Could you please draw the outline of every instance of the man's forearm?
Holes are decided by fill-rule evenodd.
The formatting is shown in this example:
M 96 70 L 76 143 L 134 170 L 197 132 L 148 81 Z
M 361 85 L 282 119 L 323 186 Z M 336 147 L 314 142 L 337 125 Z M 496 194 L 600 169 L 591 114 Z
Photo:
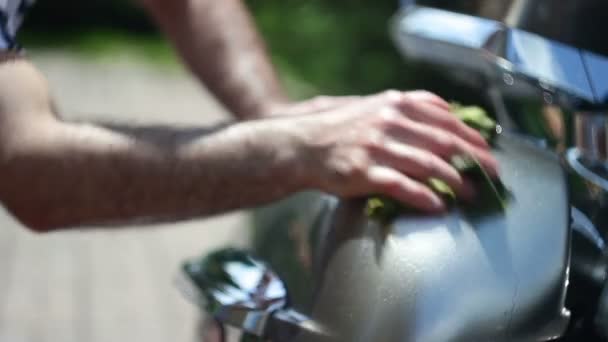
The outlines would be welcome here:
M 165 127 L 129 129 L 61 122 L 50 118 L 37 123 L 31 122 L 25 131 L 15 127 L 19 135 L 8 138 L 2 146 L 0 193 L 3 204 L 25 224 L 37 230 L 46 230 L 71 226 L 126 223 L 138 218 L 150 222 L 191 218 L 266 203 L 298 189 L 298 184 L 287 181 L 292 177 L 293 156 L 272 146 L 290 145 L 289 141 L 275 141 L 282 135 L 272 131 L 281 125 L 260 125 L 255 122 L 237 124 L 211 131 L 178 129 Z M 260 135 L 274 136 L 274 144 L 264 143 Z
M 242 119 L 257 118 L 272 111 L 273 106 L 285 102 L 286 98 L 257 31 L 241 0 L 141 0 L 159 25 L 161 29 L 170 39 L 186 63 L 213 93 L 238 117 Z
M 493 174 L 497 174 L 497 165 L 482 137 L 451 114 L 447 103 L 433 94 L 422 92 L 403 93 L 391 91 L 367 97 L 323 113 L 252 120 L 210 130 L 180 129 L 168 127 L 135 128 L 63 122 L 53 111 L 52 100 L 44 77 L 25 59 L 14 57 L 0 63 L 0 203 L 31 228 L 42 230 L 70 226 L 132 221 L 139 218 L 153 221 L 185 219 L 240 208 L 260 205 L 302 189 L 316 189 L 345 197 L 357 197 L 375 193 L 387 195 L 427 212 L 438 212 L 444 209 L 441 199 L 419 180 L 434 177 L 444 180 L 459 194 L 470 193 L 462 177 L 445 159 L 457 154 L 472 155 Z

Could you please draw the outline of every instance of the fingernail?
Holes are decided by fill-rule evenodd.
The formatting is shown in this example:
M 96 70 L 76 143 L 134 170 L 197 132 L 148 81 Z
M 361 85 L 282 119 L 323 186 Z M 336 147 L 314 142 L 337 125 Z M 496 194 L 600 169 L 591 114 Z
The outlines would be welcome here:
M 433 210 L 440 211 L 444 211 L 446 208 L 444 203 L 439 197 L 435 196 L 434 196 L 432 197 L 431 198 L 431 203 L 433 207 Z

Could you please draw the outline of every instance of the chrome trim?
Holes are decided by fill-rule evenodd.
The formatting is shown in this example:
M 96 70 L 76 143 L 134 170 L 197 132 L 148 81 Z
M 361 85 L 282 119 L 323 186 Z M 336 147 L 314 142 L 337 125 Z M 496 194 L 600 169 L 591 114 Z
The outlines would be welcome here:
M 503 92 L 517 96 L 548 98 L 554 103 L 569 108 L 594 107 L 608 107 L 608 82 L 602 76 L 608 74 L 608 58 L 519 29 L 509 27 L 498 21 L 433 8 L 410 5 L 395 16 L 392 26 L 392 35 L 400 51 L 409 59 L 421 60 L 449 67 L 448 74 L 458 79 L 479 86 L 489 83 L 503 84 Z
M 580 176 L 586 181 L 591 182 L 595 186 L 599 187 L 604 192 L 608 191 L 608 181 L 603 177 L 592 170 L 588 167 L 584 165 L 582 161 L 583 157 L 583 153 L 576 148 L 572 148 L 567 151 L 565 155 L 568 165 Z
M 586 238 L 593 243 L 596 248 L 600 251 L 605 249 L 606 245 L 605 241 L 600 234 L 593 223 L 582 211 L 575 207 L 571 207 L 571 217 L 572 221 L 571 225 L 574 230 L 579 232 Z
M 604 103 L 608 103 L 608 58 L 589 52 L 583 51 L 582 54 L 583 60 L 586 66 L 597 101 Z
M 513 72 L 521 76 L 538 81 L 538 86 L 547 89 L 562 89 L 566 92 L 591 102 L 595 100 L 579 50 L 570 46 L 553 41 L 537 35 L 514 29 L 510 29 L 503 47 L 498 47 L 505 52 L 501 55 L 499 51 L 493 51 L 498 58 L 502 58 L 511 63 Z
M 436 9 L 416 6 L 409 6 L 392 19 L 392 36 L 398 48 L 406 57 L 416 60 L 422 60 L 441 65 L 449 65 L 454 70 L 460 69 L 477 71 L 478 74 L 483 74 L 485 69 L 489 68 L 487 59 L 482 55 L 478 53 L 492 36 L 504 29 L 503 25 L 494 21 Z M 479 77 L 474 77 L 469 71 L 461 77 L 461 81 L 480 83 Z
M 608 122 L 608 116 L 604 113 L 576 113 L 575 116 L 574 134 L 577 147 L 585 161 L 593 163 L 600 163 L 604 165 L 608 164 L 608 142 L 607 138 Z
M 188 261 L 183 265 L 183 270 L 189 285 L 182 284 L 181 288 L 186 297 L 205 309 L 220 323 L 236 328 L 258 337 L 275 341 L 285 341 L 298 332 L 320 335 L 327 335 L 322 327 L 304 315 L 293 310 L 288 307 L 288 300 L 287 289 L 284 283 L 268 265 L 244 251 L 236 249 L 225 249 L 214 252 L 203 258 Z

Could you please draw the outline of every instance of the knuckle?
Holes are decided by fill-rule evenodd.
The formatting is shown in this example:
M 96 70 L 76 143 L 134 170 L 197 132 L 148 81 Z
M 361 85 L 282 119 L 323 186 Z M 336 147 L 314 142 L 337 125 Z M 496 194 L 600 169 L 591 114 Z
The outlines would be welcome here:
M 434 98 L 438 96 L 428 90 L 422 89 L 417 89 L 411 92 L 413 93 L 411 94 L 415 95 L 428 98 Z
M 392 196 L 398 198 L 403 193 L 403 189 L 404 185 L 403 184 L 399 179 L 395 178 L 385 180 L 380 186 L 379 189 L 380 192 L 391 195 Z
M 433 196 L 431 192 L 431 190 L 424 186 L 420 185 L 415 185 L 411 187 L 410 186 L 409 192 L 412 197 L 415 198 L 422 200 L 430 200 Z
M 397 124 L 398 123 L 400 118 L 400 114 L 393 108 L 389 106 L 386 106 L 379 109 L 378 113 L 378 117 L 381 127 L 385 128 L 393 126 Z
M 338 174 L 340 178 L 348 179 L 355 178 L 360 178 L 367 174 L 369 169 L 371 165 L 370 159 L 365 151 L 354 151 L 343 157 L 341 161 L 336 164 L 338 164 L 336 168 Z
M 384 143 L 385 141 L 383 133 L 377 130 L 371 130 L 371 131 L 364 135 L 362 139 L 362 143 L 363 147 L 369 150 L 376 150 L 381 149 L 384 147 Z
M 333 99 L 333 97 L 332 96 L 324 95 L 318 95 L 317 97 L 316 95 L 316 100 L 322 103 L 327 103 L 332 101 Z
M 449 134 L 436 134 L 435 140 L 438 148 L 441 153 L 448 154 L 454 153 L 458 151 L 458 145 L 455 138 L 453 137 Z
M 352 165 L 352 169 L 351 171 L 353 176 L 357 177 L 361 177 L 367 174 L 370 166 L 370 163 L 368 158 L 357 158 L 353 160 Z
M 441 124 L 445 127 L 453 131 L 459 131 L 465 128 L 462 123 L 456 116 L 452 115 L 443 115 L 441 119 Z
M 458 120 L 458 119 L 450 117 L 451 116 L 442 116 L 438 118 L 437 117 L 437 121 L 434 124 L 435 127 L 446 132 L 450 132 L 454 134 L 459 134 L 462 130 L 462 128 Z
M 401 178 L 396 171 L 389 168 L 380 167 L 371 167 L 366 175 L 366 181 L 370 186 L 372 191 L 381 193 L 389 195 L 399 199 L 401 193 L 402 193 L 401 189 L 403 186 L 403 181 Z
M 446 126 L 452 128 L 457 128 L 461 126 L 462 124 L 461 122 L 455 115 L 451 113 L 446 111 L 447 112 L 441 112 L 442 115 L 438 115 L 439 119 L 438 120 L 441 125 Z
M 416 98 L 410 94 L 404 95 L 399 104 L 400 107 L 406 114 L 416 110 L 416 106 L 417 102 Z
M 391 89 L 390 90 L 386 90 L 383 95 L 388 101 L 392 102 L 396 102 L 400 101 L 403 97 L 403 93 L 397 90 Z
M 407 93 L 412 98 L 423 101 L 429 101 L 444 102 L 444 100 L 436 94 L 427 90 L 423 89 L 419 89 Z
M 438 166 L 437 162 L 431 157 L 424 157 L 419 160 L 419 163 L 425 173 L 427 173 L 430 175 L 435 175 L 437 174 Z
M 333 183 L 334 185 L 339 184 L 347 184 L 351 177 L 352 173 L 349 165 L 343 162 L 336 162 L 331 168 L 331 179 L 328 183 Z
M 318 107 L 322 107 L 328 104 L 329 100 L 329 97 L 327 96 L 317 96 L 313 98 L 312 102 L 313 106 Z

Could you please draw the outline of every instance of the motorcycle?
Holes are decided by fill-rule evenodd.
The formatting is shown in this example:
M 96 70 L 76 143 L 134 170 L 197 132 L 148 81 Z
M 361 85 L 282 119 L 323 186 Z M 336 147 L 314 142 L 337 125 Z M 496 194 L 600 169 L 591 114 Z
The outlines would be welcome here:
M 392 38 L 405 59 L 432 65 L 458 86 L 475 90 L 484 106 L 492 112 L 502 128 L 494 152 L 501 165 L 501 179 L 512 194 L 505 211 L 474 217 L 456 208 L 441 217 L 402 215 L 386 227 L 364 216 L 364 200 L 343 200 L 320 194 L 305 194 L 309 215 L 298 226 L 295 246 L 257 243 L 259 258 L 246 251 L 229 249 L 185 262 L 183 268 L 189 297 L 208 312 L 215 336 L 210 341 L 224 341 L 227 330 L 240 331 L 243 340 L 254 339 L 274 341 L 417 341 L 608 341 L 608 206 L 608 44 L 602 38 L 608 30 L 608 3 L 600 0 L 554 1 L 549 0 L 461 1 L 422 0 L 402 2 L 402 7 L 391 23 Z M 269 236 L 286 227 L 272 228 L 264 233 Z M 281 262 L 288 253 L 296 262 Z

